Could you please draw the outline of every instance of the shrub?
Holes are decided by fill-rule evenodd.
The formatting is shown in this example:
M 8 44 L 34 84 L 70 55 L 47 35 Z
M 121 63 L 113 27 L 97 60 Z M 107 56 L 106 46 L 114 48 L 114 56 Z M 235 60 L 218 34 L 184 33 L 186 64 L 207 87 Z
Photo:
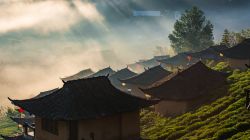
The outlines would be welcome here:
M 215 139 L 218 140 L 224 140 L 231 137 L 232 136 L 238 132 L 236 128 L 235 130 L 234 126 L 233 128 L 229 128 L 223 129 L 219 131 L 215 134 Z
M 250 129 L 250 123 L 246 122 L 242 122 L 240 124 L 239 122 L 236 126 L 236 129 L 242 132 L 247 130 Z

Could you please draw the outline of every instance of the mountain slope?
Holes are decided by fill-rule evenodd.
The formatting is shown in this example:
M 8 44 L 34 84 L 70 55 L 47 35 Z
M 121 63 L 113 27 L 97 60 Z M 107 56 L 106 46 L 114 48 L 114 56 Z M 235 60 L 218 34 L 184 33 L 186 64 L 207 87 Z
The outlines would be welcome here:
M 143 138 L 152 139 L 183 139 L 181 140 L 192 139 L 245 139 L 250 138 L 250 112 L 245 107 L 245 100 L 244 89 L 250 89 L 250 70 L 243 72 L 236 70 L 228 77 L 229 85 L 227 86 L 229 94 L 215 101 L 209 105 L 205 105 L 194 112 L 190 112 L 182 115 L 176 118 L 163 118 L 145 109 L 141 114 L 141 126 L 142 130 L 141 134 Z

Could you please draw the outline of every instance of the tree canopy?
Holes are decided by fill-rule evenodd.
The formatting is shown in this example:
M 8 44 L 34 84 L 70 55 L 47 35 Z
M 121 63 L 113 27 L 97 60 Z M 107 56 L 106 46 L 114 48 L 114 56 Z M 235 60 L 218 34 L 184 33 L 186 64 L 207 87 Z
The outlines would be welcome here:
M 174 31 L 169 36 L 170 42 L 171 40 L 171 45 L 176 52 L 195 51 L 199 51 L 213 45 L 213 26 L 209 20 L 207 20 L 205 16 L 203 11 L 201 11 L 198 7 L 194 7 L 190 9 L 185 11 L 182 15 L 179 20 L 177 20 L 174 26 Z
M 228 30 L 226 29 L 225 29 L 222 37 L 221 44 L 224 45 L 228 46 L 229 48 L 230 44 L 230 34 Z
M 232 47 L 242 42 L 244 39 L 249 38 L 250 38 L 250 29 L 246 29 L 241 31 L 242 32 L 232 32 L 226 29 L 225 28 L 224 33 L 222 36 L 221 44 L 226 45 L 229 47 Z

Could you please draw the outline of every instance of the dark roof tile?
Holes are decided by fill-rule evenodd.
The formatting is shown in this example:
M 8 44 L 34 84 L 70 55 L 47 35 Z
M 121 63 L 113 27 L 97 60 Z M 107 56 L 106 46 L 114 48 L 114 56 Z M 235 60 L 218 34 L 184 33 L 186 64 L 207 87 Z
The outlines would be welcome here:
M 191 53 L 190 52 L 190 56 L 200 59 L 207 59 L 218 60 L 216 61 L 220 60 L 223 60 L 223 58 L 224 57 L 220 56 L 220 52 L 226 49 L 227 49 L 229 48 L 224 45 L 218 45 L 216 46 L 212 46 L 206 49 L 199 52 Z
M 127 68 L 123 68 L 125 69 L 122 69 L 113 74 L 114 75 L 109 76 L 109 78 L 112 84 L 116 87 L 120 89 L 122 82 L 121 84 L 120 79 L 126 79 L 137 75 L 137 74 L 131 71 Z
M 226 75 L 223 73 L 218 72 L 211 69 L 205 66 L 202 62 L 199 62 L 184 70 L 181 72 L 174 74 L 170 75 L 170 78 L 155 86 L 146 89 L 142 89 L 145 93 L 157 98 L 161 99 L 170 100 L 188 100 L 196 98 L 200 96 L 204 96 L 205 95 L 216 88 L 226 84 Z
M 222 51 L 222 54 L 227 57 L 229 58 L 242 59 L 250 59 L 250 38 L 248 39 L 246 39 L 241 43 L 233 47 Z
M 121 82 L 125 83 L 132 84 L 139 86 L 148 86 L 161 79 L 170 74 L 171 72 L 168 71 L 164 69 L 159 65 L 158 66 L 151 68 L 140 74 L 135 76 L 128 79 L 121 79 Z
M 158 101 L 156 100 L 147 100 L 136 97 L 125 93 L 117 89 L 112 85 L 106 76 L 84 79 L 69 81 L 64 84 L 62 88 L 42 98 L 22 100 L 11 100 L 13 104 L 20 107 L 33 114 L 40 117 L 45 118 L 57 120 L 74 120 L 91 119 L 111 115 L 124 112 L 128 112 L 138 110 L 138 109 L 152 105 Z
M 42 92 L 39 93 L 41 94 L 36 95 L 38 96 L 32 97 L 36 99 L 36 98 L 40 98 L 48 95 L 60 89 L 58 88 L 56 88 L 54 89 Z

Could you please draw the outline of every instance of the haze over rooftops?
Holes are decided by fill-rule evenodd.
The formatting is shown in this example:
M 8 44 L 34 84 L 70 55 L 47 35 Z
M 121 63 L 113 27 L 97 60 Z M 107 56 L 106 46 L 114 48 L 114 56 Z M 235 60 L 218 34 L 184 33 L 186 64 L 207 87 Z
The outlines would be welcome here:
M 109 75 L 110 76 L 115 73 L 115 71 L 109 67 L 102 69 L 95 73 L 87 77 L 88 78 L 96 77 L 101 76 L 105 76 Z
M 250 59 L 250 38 L 246 39 L 244 41 L 233 47 L 222 51 L 222 54 L 227 57 L 229 58 L 242 59 Z
M 94 73 L 91 69 L 87 69 L 83 70 L 71 76 L 69 76 L 61 79 L 64 81 L 67 81 L 81 79 L 91 75 Z
M 155 56 L 152 58 L 148 60 L 145 60 L 140 62 L 138 62 L 146 68 L 151 68 L 156 66 L 159 65 L 158 59 L 159 60 L 161 60 L 169 58 L 169 56 L 168 55 L 165 55 L 161 56 Z
M 170 74 L 171 72 L 168 71 L 164 69 L 159 65 L 158 66 L 151 68 L 140 74 L 130 78 L 126 79 L 121 79 L 121 82 L 125 83 L 132 84 L 140 86 L 148 86 L 161 79 L 166 76 Z
M 131 64 L 128 65 L 128 67 L 132 69 L 132 70 L 138 72 L 136 73 L 140 73 L 143 72 L 145 68 L 151 68 L 159 65 L 159 61 L 157 60 L 161 60 L 169 58 L 169 56 L 167 55 L 162 55 L 158 56 L 154 56 L 153 58 L 146 60 L 139 60 L 138 62 Z
M 108 116 L 125 112 L 135 111 L 144 107 L 150 106 L 158 102 L 158 100 L 147 100 L 127 94 L 117 89 L 110 83 L 109 79 L 105 76 L 101 76 L 92 78 L 69 81 L 64 84 L 62 88 L 42 98 L 22 100 L 14 100 L 10 99 L 13 104 L 22 108 L 38 117 L 56 120 L 72 120 L 93 119 Z
M 159 62 L 170 65 L 176 65 L 174 66 L 182 65 L 184 66 L 191 62 L 194 63 L 194 62 L 198 62 L 198 59 L 194 58 L 193 57 L 191 61 L 189 61 L 187 57 L 192 53 L 188 52 L 183 52 L 185 53 L 180 53 L 172 57 L 167 59 L 159 60 Z
M 215 71 L 205 66 L 202 62 L 198 62 L 185 70 L 176 74 L 169 79 L 165 81 L 159 85 L 146 89 L 142 89 L 145 93 L 157 98 L 161 99 L 170 100 L 189 100 L 202 96 L 207 96 L 208 93 L 213 90 L 221 86 L 226 84 L 226 75 L 217 71 Z

